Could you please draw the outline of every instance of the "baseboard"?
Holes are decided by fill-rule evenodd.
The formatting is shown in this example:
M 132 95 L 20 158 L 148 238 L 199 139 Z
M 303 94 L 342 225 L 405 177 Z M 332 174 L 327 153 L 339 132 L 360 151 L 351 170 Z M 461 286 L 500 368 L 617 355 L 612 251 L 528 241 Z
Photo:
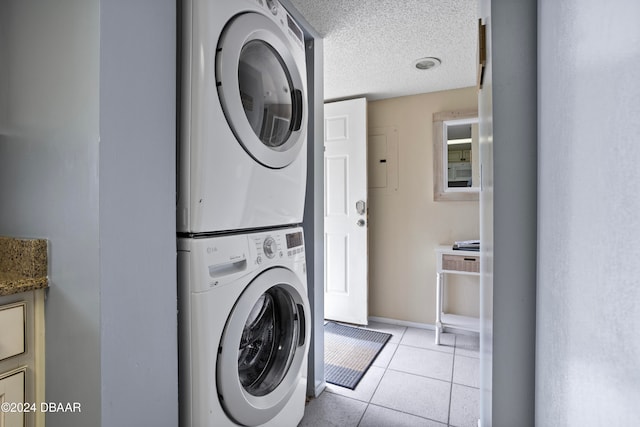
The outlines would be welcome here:
M 367 317 L 369 321 L 370 321 L 401 326 L 410 327 L 421 329 L 431 330 L 435 330 L 435 325 L 423 323 L 413 322 L 394 319 L 374 316 Z M 446 332 L 455 333 L 461 335 L 477 336 L 479 334 L 476 332 L 463 330 L 461 329 L 444 327 L 442 332 Z
M 314 385 L 315 385 L 314 396 L 311 397 L 318 398 L 325 389 L 326 387 L 326 383 L 323 379 L 322 381 L 316 381 Z
M 435 326 L 430 324 L 414 322 L 400 320 L 381 317 L 371 316 L 367 320 L 383 323 L 401 326 L 417 328 L 420 329 L 435 330 Z

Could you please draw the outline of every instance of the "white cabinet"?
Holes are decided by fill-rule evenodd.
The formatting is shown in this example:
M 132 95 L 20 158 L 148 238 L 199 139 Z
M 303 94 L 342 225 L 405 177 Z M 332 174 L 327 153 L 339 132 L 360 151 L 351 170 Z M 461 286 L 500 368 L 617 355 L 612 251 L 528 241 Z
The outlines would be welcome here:
M 15 304 L 8 304 L 0 307 L 0 324 L 2 327 L 0 330 L 0 361 L 25 352 L 25 302 L 20 302 Z
M 3 404 L 0 413 L 0 426 L 5 427 L 23 427 L 25 424 L 24 408 L 25 396 L 25 375 L 26 367 L 13 371 L 0 375 L 0 404 Z
M 449 150 L 448 153 L 448 161 L 449 163 L 456 162 L 471 162 L 472 158 L 472 151 L 470 150 Z
M 44 389 L 44 370 L 45 366 L 44 335 L 44 288 L 0 297 L 0 403 L 8 403 L 10 411 L 0 411 L 0 427 L 43 427 L 45 414 L 40 411 L 40 403 L 45 402 Z M 24 411 L 24 402 L 35 404 L 30 410 Z
M 456 162 L 461 162 L 463 157 L 463 152 L 460 150 L 451 150 L 449 151 L 448 152 L 448 161 L 449 163 Z
M 479 332 L 480 328 L 480 323 L 478 318 L 448 313 L 444 313 L 444 297 L 446 286 L 446 275 L 453 274 L 480 276 L 480 256 L 479 252 L 454 250 L 449 245 L 436 248 L 437 261 L 436 268 L 437 277 L 436 296 L 436 335 L 435 342 L 438 346 L 440 342 L 440 335 L 445 327 L 475 332 Z

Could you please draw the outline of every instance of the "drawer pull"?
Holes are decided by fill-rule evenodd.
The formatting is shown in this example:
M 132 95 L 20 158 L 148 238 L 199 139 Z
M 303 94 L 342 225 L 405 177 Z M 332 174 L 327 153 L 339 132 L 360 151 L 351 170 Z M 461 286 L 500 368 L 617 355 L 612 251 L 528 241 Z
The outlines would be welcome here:
M 476 258 L 464 258 L 464 261 L 470 261 L 475 262 L 476 260 Z

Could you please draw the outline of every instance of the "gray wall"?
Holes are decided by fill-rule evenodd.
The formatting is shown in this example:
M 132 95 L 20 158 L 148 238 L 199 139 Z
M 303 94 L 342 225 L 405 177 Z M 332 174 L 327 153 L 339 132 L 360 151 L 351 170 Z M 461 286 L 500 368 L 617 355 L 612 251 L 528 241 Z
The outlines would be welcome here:
M 3 35 L 0 39 L 3 56 L 0 60 L 2 97 L 6 104 L 0 123 L 0 235 L 39 237 L 50 239 L 50 287 L 46 303 L 46 397 L 49 402 L 81 402 L 83 412 L 73 415 L 48 414 L 46 418 L 48 426 L 77 426 L 100 425 L 101 388 L 99 242 L 99 198 L 98 175 L 99 140 L 99 1 L 71 0 L 52 2 L 5 0 L 0 3 Z
M 102 426 L 177 426 L 177 360 L 175 192 L 176 42 L 176 2 L 172 0 L 102 0 L 100 4 L 100 138 L 99 167 L 101 368 L 102 374 Z
M 324 336 L 323 332 L 324 316 L 324 152 L 324 140 L 323 51 L 323 40 L 315 30 L 288 0 L 281 0 L 282 5 L 286 8 L 302 28 L 305 35 L 308 88 L 309 116 L 307 166 L 307 183 L 303 224 L 305 236 L 308 294 L 311 307 L 313 320 L 311 341 L 309 349 L 307 395 L 317 397 L 324 389 Z
M 637 24 L 640 6 L 636 0 L 617 0 L 610 2 L 574 0 L 541 0 L 539 8 L 540 40 L 539 90 L 540 131 L 539 166 L 539 260 L 536 367 L 536 425 L 589 426 L 636 426 L 640 417 L 640 373 L 638 362 L 640 358 L 640 248 L 635 242 L 640 234 L 639 160 L 640 156 L 640 85 L 637 78 L 640 65 L 640 28 Z
M 177 370 L 174 214 L 175 134 L 175 1 L 116 1 L 60 0 L 53 3 L 33 0 L 1 0 L 0 9 L 0 235 L 42 237 L 50 240 L 50 286 L 46 303 L 46 399 L 51 402 L 81 402 L 81 414 L 47 414 L 47 426 L 177 425 Z
M 481 170 L 480 215 L 481 263 L 480 294 L 480 418 L 484 427 L 492 426 L 492 391 L 493 361 L 493 256 L 494 236 L 493 223 L 494 219 L 493 200 L 493 105 L 492 46 L 490 42 L 492 38 L 492 31 L 491 0 L 479 0 L 479 14 L 485 27 L 487 41 L 486 46 L 487 58 L 482 90 L 478 92 L 479 133 L 480 137 L 479 145 Z
M 306 199 L 304 227 L 307 246 L 307 256 L 309 295 L 313 316 L 312 342 L 309 351 L 309 362 L 307 394 L 316 397 L 323 391 L 325 386 L 324 371 L 324 257 L 324 135 L 323 72 L 323 40 L 318 37 L 312 41 L 308 41 L 307 45 L 313 48 L 308 56 L 310 56 L 308 75 L 313 84 L 313 93 L 309 103 L 313 106 L 313 118 L 309 134 L 313 136 L 309 139 L 307 195 Z
M 492 0 L 480 2 L 481 17 L 488 23 L 491 46 L 489 60 L 491 64 L 488 86 L 480 92 L 481 136 L 481 156 L 483 175 L 483 193 L 481 197 L 481 237 L 483 241 L 482 310 L 483 327 L 481 347 L 482 396 L 481 413 L 483 427 L 492 426 L 534 426 L 535 355 L 537 167 L 537 86 L 536 82 L 537 74 L 537 2 L 533 0 Z

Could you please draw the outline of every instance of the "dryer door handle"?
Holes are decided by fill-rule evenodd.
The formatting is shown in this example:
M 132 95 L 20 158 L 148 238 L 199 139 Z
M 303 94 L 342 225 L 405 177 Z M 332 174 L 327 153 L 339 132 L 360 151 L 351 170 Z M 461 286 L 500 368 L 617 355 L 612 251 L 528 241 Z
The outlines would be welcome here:
M 303 102 L 302 91 L 298 89 L 294 89 L 293 93 L 292 102 L 292 131 L 296 131 L 300 130 L 302 124 L 303 110 L 304 107 Z
M 300 304 L 296 304 L 297 310 L 298 325 L 299 329 L 298 342 L 298 347 L 304 346 L 305 342 L 305 335 L 306 321 L 304 313 L 304 307 Z

